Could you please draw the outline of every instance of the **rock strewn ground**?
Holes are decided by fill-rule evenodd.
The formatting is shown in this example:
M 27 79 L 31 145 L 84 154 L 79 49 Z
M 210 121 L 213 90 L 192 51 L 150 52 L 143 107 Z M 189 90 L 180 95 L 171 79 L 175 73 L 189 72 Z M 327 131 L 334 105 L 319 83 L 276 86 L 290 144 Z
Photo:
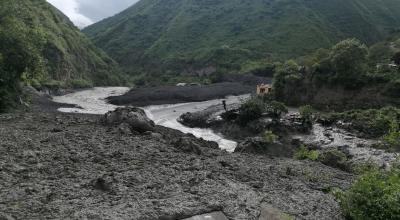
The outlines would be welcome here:
M 333 187 L 347 188 L 354 177 L 350 174 L 313 162 L 244 154 L 231 154 L 215 149 L 215 145 L 169 129 L 157 127 L 155 133 L 143 135 L 136 135 L 123 132 L 120 128 L 102 126 L 99 122 L 100 116 L 62 114 L 54 113 L 20 113 L 0 115 L 0 213 L 5 217 L 11 217 L 15 219 L 148 219 L 179 219 L 213 211 L 223 211 L 229 219 L 257 219 L 261 204 L 268 204 L 301 219 L 341 219 L 341 211 L 336 201 L 327 191 Z M 200 152 L 191 152 L 176 143 L 183 137 L 201 147 Z

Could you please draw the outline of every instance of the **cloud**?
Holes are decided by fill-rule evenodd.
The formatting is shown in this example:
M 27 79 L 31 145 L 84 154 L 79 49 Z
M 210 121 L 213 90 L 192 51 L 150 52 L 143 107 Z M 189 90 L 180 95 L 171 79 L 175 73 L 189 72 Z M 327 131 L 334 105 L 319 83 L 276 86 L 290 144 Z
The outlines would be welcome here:
M 82 28 L 94 23 L 91 19 L 84 15 L 79 12 L 79 9 L 80 5 L 78 0 L 48 0 L 49 4 L 50 3 L 61 11 L 67 16 L 70 18 L 70 19 L 77 27 Z
M 78 0 L 79 4 L 80 4 L 79 11 L 91 19 L 95 22 L 114 15 L 138 2 L 138 0 Z
M 108 17 L 109 17 L 125 9 L 139 1 L 140 0 L 46 0 L 61 11 L 70 18 L 70 19 L 77 27 L 82 28 Z

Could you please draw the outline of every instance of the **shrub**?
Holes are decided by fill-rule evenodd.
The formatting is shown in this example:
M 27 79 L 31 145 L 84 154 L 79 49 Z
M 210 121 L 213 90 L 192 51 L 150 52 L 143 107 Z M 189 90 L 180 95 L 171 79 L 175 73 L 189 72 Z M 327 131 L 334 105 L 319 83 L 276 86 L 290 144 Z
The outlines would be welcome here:
M 392 97 L 397 98 L 400 93 L 400 79 L 396 79 L 398 80 L 393 80 L 389 83 L 387 85 L 384 91 L 384 94 L 389 96 Z
M 392 121 L 391 126 L 391 127 L 388 134 L 386 134 L 383 138 L 385 142 L 385 143 L 389 145 L 390 149 L 397 151 L 400 151 L 400 131 L 398 123 L 396 121 Z
M 299 108 L 299 112 L 301 117 L 303 121 L 308 122 L 312 122 L 313 111 L 314 113 L 312 106 L 308 105 L 304 105 L 306 106 L 302 106 Z
M 0 112 L 10 109 L 14 106 L 21 97 L 21 86 L 22 82 L 29 82 L 29 80 L 42 78 L 45 73 L 44 60 L 40 52 L 42 48 L 43 39 L 38 30 L 34 31 L 30 31 L 26 29 L 23 23 L 11 18 L 2 18 L 3 27 L 0 31 Z
M 77 80 L 72 80 L 70 83 L 73 88 L 78 89 L 85 88 L 89 88 L 93 87 L 93 84 L 91 82 L 84 79 L 75 79 Z
M 246 125 L 248 122 L 261 118 L 261 117 L 265 110 L 265 103 L 260 99 L 256 97 L 253 97 L 241 105 L 240 109 L 239 110 L 239 121 L 242 125 Z
M 271 102 L 266 103 L 266 112 L 271 116 L 274 118 L 280 118 L 282 114 L 287 113 L 288 113 L 288 109 L 286 105 L 283 103 L 275 101 L 271 101 Z
M 40 82 L 36 79 L 32 79 L 29 84 L 33 87 L 38 90 L 40 90 L 42 86 Z
M 331 149 L 321 153 L 318 159 L 320 162 L 328 166 L 341 169 L 344 170 L 348 170 L 349 167 L 348 160 L 347 156 L 342 152 L 336 149 Z
M 336 194 L 340 202 L 340 204 L 346 216 L 351 219 L 360 220 L 391 220 L 400 219 L 400 174 L 399 170 L 395 169 L 389 172 L 385 172 L 376 170 L 370 171 L 365 174 L 360 176 L 348 191 L 339 193 Z
M 319 152 L 315 150 L 309 150 L 306 146 L 302 145 L 294 155 L 294 158 L 300 160 L 304 160 L 308 159 L 314 161 L 318 160 L 319 156 Z
M 43 87 L 47 88 L 51 90 L 57 90 L 61 88 L 64 88 L 65 86 L 64 82 L 59 81 L 55 80 L 51 80 L 43 83 Z
M 276 68 L 276 64 L 272 63 L 267 63 L 263 65 L 258 67 L 251 70 L 250 73 L 257 76 L 268 77 L 273 77 Z
M 272 131 L 268 130 L 264 132 L 263 137 L 264 141 L 269 144 L 271 144 L 277 141 L 278 137 L 278 136 L 273 133 Z
M 368 48 L 358 40 L 354 39 L 347 39 L 336 44 L 332 49 L 330 55 L 330 61 L 332 65 L 333 69 L 336 73 L 336 77 L 340 83 L 346 85 L 350 85 L 360 78 L 360 76 L 366 73 L 367 62 Z
M 380 137 L 390 132 L 392 122 L 396 120 L 398 124 L 400 120 L 400 109 L 392 107 L 386 107 L 381 109 L 358 110 L 354 110 L 341 113 L 333 113 L 327 115 L 327 119 L 331 121 L 342 121 L 350 124 L 351 128 L 369 135 L 375 137 Z

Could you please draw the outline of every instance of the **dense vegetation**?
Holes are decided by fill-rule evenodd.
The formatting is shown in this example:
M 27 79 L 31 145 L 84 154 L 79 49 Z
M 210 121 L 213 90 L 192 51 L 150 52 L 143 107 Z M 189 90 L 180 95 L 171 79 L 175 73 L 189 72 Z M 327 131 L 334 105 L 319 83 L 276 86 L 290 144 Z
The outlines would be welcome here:
M 150 78 L 153 74 L 162 73 L 174 76 L 184 73 L 198 75 L 209 74 L 215 70 L 219 72 L 248 71 L 267 65 L 266 61 L 271 60 L 291 58 L 308 54 L 319 48 L 327 48 L 339 41 L 349 37 L 356 37 L 369 44 L 383 40 L 400 25 L 400 2 L 396 0 L 332 0 L 328 1 L 312 0 L 254 0 L 250 1 L 238 0 L 173 0 L 142 0 L 134 6 L 115 16 L 88 27 L 84 31 L 97 45 L 105 50 L 129 72 L 137 75 L 146 72 Z
M 44 42 L 43 36 L 41 33 L 34 30 L 27 29 L 22 25 L 13 19 L 7 18 L 1 22 L 6 25 L 0 31 L 0 112 L 12 107 L 18 100 L 18 95 L 20 92 L 20 80 L 23 79 L 33 82 L 37 79 L 41 80 L 46 72 L 43 59 L 38 48 L 41 48 Z
M 46 87 L 51 89 L 59 87 L 86 87 L 94 85 L 114 85 L 122 83 L 122 75 L 116 63 L 103 52 L 97 48 L 70 22 L 68 18 L 44 0 L 23 0 L 19 1 L 9 0 L 1 0 L 0 5 L 0 84 L 0 109 L 11 106 L 18 98 L 21 83 L 28 84 L 38 88 Z
M 338 110 L 360 108 L 374 108 L 389 105 L 400 105 L 398 98 L 398 94 L 400 94 L 400 68 L 393 63 L 396 55 L 400 51 L 393 41 L 390 49 L 379 52 L 383 56 L 378 56 L 376 52 L 378 45 L 369 48 L 356 39 L 349 39 L 340 42 L 334 46 L 329 50 L 325 49 L 321 49 L 297 62 L 290 60 L 282 64 L 275 64 L 274 75 L 274 85 L 275 95 L 277 99 L 293 105 L 309 104 L 329 110 L 334 109 Z
M 268 116 L 277 121 L 283 114 L 288 113 L 288 109 L 283 103 L 272 100 L 268 97 L 254 96 L 244 102 L 239 108 L 238 123 L 244 126 L 250 122 L 259 119 L 263 116 Z
M 324 121 L 335 122 L 341 121 L 346 124 L 346 126 L 358 131 L 371 137 L 380 137 L 390 132 L 394 124 L 400 124 L 400 109 L 392 107 L 386 107 L 381 109 L 356 110 L 352 110 L 339 113 L 330 113 L 320 116 Z
M 389 172 L 374 170 L 368 172 L 360 176 L 358 179 L 347 192 L 337 194 L 343 208 L 344 212 L 349 219 L 360 220 L 394 220 L 400 218 L 400 173 L 398 169 L 394 168 Z

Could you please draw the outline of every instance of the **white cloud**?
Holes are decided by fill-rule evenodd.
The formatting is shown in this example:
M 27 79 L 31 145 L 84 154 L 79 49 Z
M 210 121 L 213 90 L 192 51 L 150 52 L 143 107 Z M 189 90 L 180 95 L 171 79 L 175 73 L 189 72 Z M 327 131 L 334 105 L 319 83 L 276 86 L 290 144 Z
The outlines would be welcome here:
M 46 0 L 61 11 L 70 18 L 70 19 L 77 27 L 82 28 L 87 26 L 94 23 L 93 22 L 90 18 L 89 18 L 79 12 L 79 6 L 78 0 Z

